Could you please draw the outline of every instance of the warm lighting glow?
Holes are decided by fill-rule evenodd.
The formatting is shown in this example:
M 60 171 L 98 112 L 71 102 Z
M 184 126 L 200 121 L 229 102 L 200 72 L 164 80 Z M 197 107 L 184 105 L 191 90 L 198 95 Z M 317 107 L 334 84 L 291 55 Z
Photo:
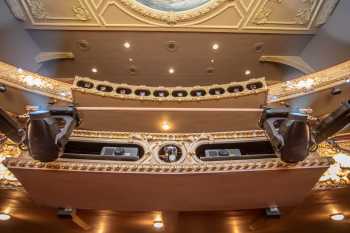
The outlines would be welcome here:
M 125 48 L 130 48 L 131 46 L 132 45 L 128 42 L 126 42 L 123 44 Z
M 90 70 L 94 73 L 97 73 L 98 71 L 98 69 L 94 67 L 95 68 L 93 68 Z
M 214 43 L 212 46 L 213 51 L 214 50 L 218 50 L 220 46 L 218 45 L 220 44 Z
M 211 59 L 210 62 L 213 63 L 216 61 L 213 59 Z
M 23 69 L 19 68 L 17 70 L 18 73 L 23 73 Z
M 165 131 L 169 130 L 171 128 L 170 124 L 166 121 L 162 122 L 161 128 Z
M 342 213 L 335 213 L 337 214 L 332 214 L 330 215 L 330 219 L 334 221 L 342 221 L 346 218 L 345 217 Z
M 153 227 L 156 229 L 160 229 L 164 227 L 164 223 L 160 220 L 155 220 L 153 223 Z
M 173 68 L 169 68 L 169 71 L 168 69 L 169 74 L 174 74 L 175 73 L 175 69 Z
M 251 71 L 249 70 L 245 70 L 244 74 L 248 76 L 249 75 L 251 74 Z
M 129 62 L 133 62 L 133 58 L 129 58 Z
M 2 213 L 0 213 L 0 221 L 6 221 L 10 219 L 12 217 L 8 214 Z

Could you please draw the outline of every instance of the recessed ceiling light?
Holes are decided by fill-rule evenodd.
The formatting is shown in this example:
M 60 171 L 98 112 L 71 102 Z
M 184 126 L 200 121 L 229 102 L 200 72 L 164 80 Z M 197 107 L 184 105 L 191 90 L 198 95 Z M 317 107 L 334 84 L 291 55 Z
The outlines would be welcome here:
M 164 223 L 162 221 L 158 220 L 153 222 L 153 227 L 158 230 L 164 227 Z
M 218 50 L 220 46 L 219 45 L 218 43 L 214 43 L 212 46 L 213 51 L 214 50 Z
M 170 67 L 168 71 L 169 73 L 170 74 L 174 74 L 175 73 L 175 69 L 171 67 L 171 69 Z
M 133 58 L 129 58 L 129 60 L 128 58 L 129 62 L 133 62 Z
M 130 48 L 131 46 L 132 45 L 128 42 L 124 42 L 123 46 L 126 48 Z
M 211 59 L 210 62 L 213 63 L 216 61 L 213 59 Z
M 161 126 L 162 130 L 166 131 L 170 129 L 171 127 L 169 123 L 170 122 L 165 121 L 163 122 L 162 122 Z
M 95 68 L 93 68 L 90 70 L 94 73 L 97 73 L 98 71 L 98 69 L 94 67 Z
M 8 214 L 2 213 L 0 213 L 0 221 L 6 221 L 10 219 L 12 217 Z
M 345 219 L 345 216 L 341 213 L 335 213 L 337 214 L 332 214 L 330 215 L 330 219 L 334 221 L 341 221 Z
M 249 75 L 251 74 L 251 71 L 249 70 L 245 70 L 244 74 L 248 76 Z

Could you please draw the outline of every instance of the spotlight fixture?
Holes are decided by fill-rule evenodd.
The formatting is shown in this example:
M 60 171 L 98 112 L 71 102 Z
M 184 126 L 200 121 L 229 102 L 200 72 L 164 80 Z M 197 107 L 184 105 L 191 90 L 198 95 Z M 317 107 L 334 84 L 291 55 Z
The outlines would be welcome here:
M 344 214 L 340 213 L 334 213 L 336 214 L 332 214 L 329 216 L 331 220 L 336 221 L 343 221 L 345 218 Z
M 350 123 L 350 100 L 349 100 L 345 102 L 341 105 L 341 106 L 317 124 L 313 133 L 314 133 L 315 141 L 316 143 L 320 143 L 344 128 L 344 127 Z
M 129 58 L 129 60 L 128 58 L 129 62 L 133 62 L 133 58 Z
M 90 70 L 94 73 L 97 73 L 98 71 L 98 69 L 94 67 L 95 68 L 93 68 Z
M 0 213 L 0 221 L 7 221 L 11 219 L 11 216 L 8 214 L 4 213 Z
M 169 73 L 170 74 L 174 74 L 175 73 L 175 69 L 171 67 L 171 69 L 170 67 L 168 71 Z
M 153 223 L 153 227 L 158 230 L 162 229 L 164 227 L 164 223 L 160 220 L 155 220 Z
M 331 95 L 336 96 L 334 95 L 338 95 L 342 93 L 342 90 L 338 87 L 334 87 L 333 89 L 332 87 L 331 94 Z
M 212 46 L 212 49 L 216 51 L 216 49 L 217 51 L 220 47 L 218 43 L 214 43 Z
M 162 127 L 162 130 L 166 131 L 170 129 L 171 128 L 170 124 L 166 121 L 162 122 L 161 129 Z
M 0 92 L 3 93 L 7 91 L 7 89 L 5 85 L 1 84 L 0 85 Z
M 25 133 L 23 129 L 16 120 L 15 120 L 6 112 L 2 109 L 0 107 L 0 130 L 3 134 L 14 142 L 19 144 L 23 142 L 25 137 Z
M 214 59 L 211 59 L 210 62 L 211 63 L 213 64 L 215 61 Z
M 245 70 L 244 74 L 247 76 L 251 74 L 251 71 L 247 69 L 248 70 Z
M 131 44 L 128 42 L 124 42 L 123 46 L 128 49 L 129 48 L 131 47 Z
M 266 132 L 275 151 L 280 157 L 282 161 L 289 163 L 295 163 L 304 160 L 308 156 L 311 139 L 311 131 L 307 122 L 307 115 L 297 112 L 292 112 L 288 109 L 283 108 L 281 109 L 268 109 L 263 110 L 262 116 L 260 121 L 260 125 Z
M 68 141 L 68 139 L 76 125 L 77 125 L 79 121 L 76 110 L 71 107 L 52 107 L 48 110 L 44 110 L 33 112 L 29 114 L 29 120 L 27 132 L 27 137 L 29 153 L 33 158 L 42 162 L 48 162 L 53 161 L 60 157 L 63 152 L 65 146 Z

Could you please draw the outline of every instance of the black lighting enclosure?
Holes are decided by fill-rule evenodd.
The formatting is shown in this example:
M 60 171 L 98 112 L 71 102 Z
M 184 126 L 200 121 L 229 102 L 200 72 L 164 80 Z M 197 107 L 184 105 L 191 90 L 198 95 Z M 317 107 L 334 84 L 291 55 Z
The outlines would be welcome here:
M 318 144 L 324 141 L 341 130 L 350 123 L 350 100 L 347 101 L 342 103 L 340 107 L 336 109 L 336 110 L 319 122 L 317 124 L 313 132 L 316 144 L 317 143 Z
M 14 119 L 5 111 L 1 108 L 0 109 L 0 132 L 2 132 L 8 138 L 14 142 L 18 144 L 22 143 L 24 141 L 25 133 L 23 129 L 18 122 Z
M 79 121 L 76 110 L 71 107 L 52 107 L 48 110 L 42 110 L 30 113 L 27 131 L 27 139 L 29 152 L 32 157 L 36 160 L 43 162 L 49 162 L 53 161 L 57 159 L 63 154 L 64 148 L 73 130 L 77 125 Z
M 283 162 L 290 163 L 294 163 L 305 160 L 308 155 L 310 150 L 311 138 L 311 130 L 308 124 L 307 119 L 307 115 L 299 112 L 293 112 L 286 108 L 276 109 L 267 108 L 263 111 L 262 116 L 260 120 L 260 126 L 265 130 L 276 153 L 280 158 Z
M 7 87 L 3 84 L 0 84 L 0 93 L 5 93 L 7 91 Z

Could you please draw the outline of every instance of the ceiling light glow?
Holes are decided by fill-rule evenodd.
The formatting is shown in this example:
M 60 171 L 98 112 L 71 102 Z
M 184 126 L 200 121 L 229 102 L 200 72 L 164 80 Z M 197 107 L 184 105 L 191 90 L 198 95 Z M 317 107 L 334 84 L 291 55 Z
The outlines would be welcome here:
M 158 230 L 163 228 L 164 227 L 164 223 L 162 221 L 158 220 L 153 222 L 153 227 Z
M 132 45 L 128 42 L 126 42 L 122 45 L 126 48 L 130 48 L 131 46 Z
M 170 122 L 165 121 L 163 122 L 162 122 L 161 126 L 162 130 L 166 131 L 170 129 L 171 127 L 169 123 Z
M 98 71 L 98 69 L 94 67 L 95 68 L 93 68 L 90 70 L 94 73 L 97 73 Z
M 213 59 L 211 59 L 210 62 L 213 63 L 216 61 Z
M 133 62 L 133 58 L 129 58 L 129 62 Z
M 213 51 L 214 50 L 218 50 L 220 46 L 219 45 L 218 43 L 214 43 L 212 46 Z
M 330 215 L 330 219 L 334 221 L 342 221 L 346 218 L 345 217 L 342 213 L 338 213 Z
M 6 221 L 10 219 L 12 217 L 8 214 L 2 213 L 0 213 L 0 221 Z
M 248 76 L 249 75 L 251 74 L 251 71 L 249 70 L 245 70 L 244 74 Z
M 168 69 L 169 74 L 174 74 L 175 73 L 175 69 L 173 68 L 169 68 L 169 71 Z

